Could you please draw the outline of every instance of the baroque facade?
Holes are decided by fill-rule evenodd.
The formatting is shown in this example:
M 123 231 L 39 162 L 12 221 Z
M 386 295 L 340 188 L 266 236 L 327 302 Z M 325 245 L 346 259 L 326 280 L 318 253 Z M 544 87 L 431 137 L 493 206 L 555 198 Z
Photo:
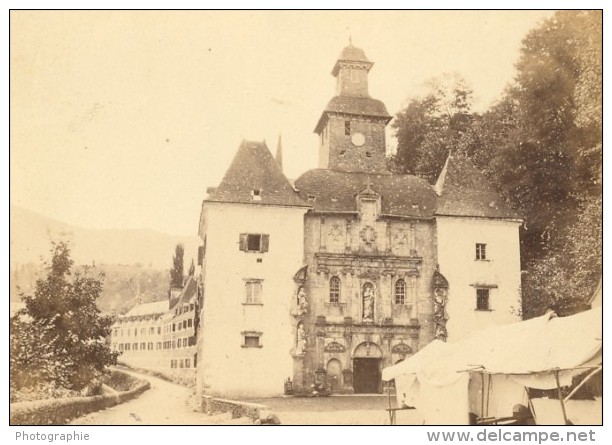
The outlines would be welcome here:
M 468 160 L 449 156 L 435 187 L 415 176 L 390 173 L 387 168 L 385 128 L 391 118 L 382 102 L 369 96 L 368 76 L 373 64 L 360 49 L 350 45 L 343 50 L 331 73 L 336 79 L 336 93 L 322 113 L 314 131 L 319 137 L 319 168 L 307 171 L 291 185 L 264 143 L 244 141 L 219 186 L 211 189 L 201 208 L 200 235 L 204 243 L 201 256 L 202 318 L 203 322 L 198 351 L 198 391 L 216 394 L 235 395 L 274 395 L 283 391 L 282 381 L 289 376 L 295 389 L 326 382 L 336 392 L 376 393 L 382 391 L 381 369 L 402 360 L 435 339 L 453 341 L 477 329 L 518 319 L 513 309 L 520 307 L 519 216 L 509 208 Z

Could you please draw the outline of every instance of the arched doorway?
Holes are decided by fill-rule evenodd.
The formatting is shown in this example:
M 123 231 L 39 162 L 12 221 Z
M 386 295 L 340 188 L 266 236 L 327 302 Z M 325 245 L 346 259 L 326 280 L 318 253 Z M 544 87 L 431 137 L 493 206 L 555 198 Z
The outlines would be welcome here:
M 355 393 L 378 393 L 382 392 L 381 368 L 382 364 L 382 352 L 379 346 L 372 342 L 365 342 L 358 345 L 355 349 L 353 355 L 353 388 Z
M 342 367 L 340 361 L 336 359 L 330 359 L 327 364 L 326 368 L 327 376 L 327 385 L 328 383 L 333 391 L 341 390 L 343 386 L 343 382 Z

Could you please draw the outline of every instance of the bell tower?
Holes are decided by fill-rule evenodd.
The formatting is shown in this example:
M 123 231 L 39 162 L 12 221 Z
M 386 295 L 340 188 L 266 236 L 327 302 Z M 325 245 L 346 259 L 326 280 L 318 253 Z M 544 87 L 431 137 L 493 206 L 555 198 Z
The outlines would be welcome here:
M 331 72 L 336 79 L 336 93 L 323 112 L 315 129 L 315 133 L 319 135 L 319 167 L 348 172 L 387 173 L 386 164 L 386 154 L 385 127 L 391 119 L 383 103 L 370 97 L 368 89 L 368 76 L 373 64 L 366 56 L 363 50 L 351 44 L 343 49 Z

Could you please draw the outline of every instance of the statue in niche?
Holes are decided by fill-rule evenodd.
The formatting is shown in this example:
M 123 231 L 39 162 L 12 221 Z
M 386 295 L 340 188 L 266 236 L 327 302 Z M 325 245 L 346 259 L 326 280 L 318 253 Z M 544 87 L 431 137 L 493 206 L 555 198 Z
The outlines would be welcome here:
M 446 323 L 449 317 L 446 312 L 446 306 L 447 300 L 448 290 L 444 288 L 438 288 L 434 290 L 434 310 L 433 317 L 435 325 L 435 338 L 446 341 L 447 337 Z
M 298 303 L 298 314 L 300 315 L 304 315 L 308 313 L 308 299 L 303 287 L 300 287 L 298 293 L 297 299 Z
M 307 336 L 306 332 L 302 323 L 300 323 L 297 330 L 296 353 L 298 355 L 303 355 L 305 352 L 307 344 Z
M 449 317 L 446 311 L 446 307 L 448 300 L 449 283 L 445 277 L 439 272 L 439 265 L 436 265 L 436 268 L 432 277 L 433 301 L 433 310 L 434 332 L 435 338 L 443 341 L 447 341 L 448 334 L 446 325 Z
M 373 287 L 371 283 L 366 283 L 363 288 L 363 321 L 374 321 L 374 304 L 375 300 Z

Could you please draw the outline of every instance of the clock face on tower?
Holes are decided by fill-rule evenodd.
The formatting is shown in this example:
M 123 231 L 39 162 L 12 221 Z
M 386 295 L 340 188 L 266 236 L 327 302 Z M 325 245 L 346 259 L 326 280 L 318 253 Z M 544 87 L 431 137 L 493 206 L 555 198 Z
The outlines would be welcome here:
M 365 142 L 365 136 L 361 133 L 352 133 L 351 140 L 352 144 L 358 147 L 361 147 Z

